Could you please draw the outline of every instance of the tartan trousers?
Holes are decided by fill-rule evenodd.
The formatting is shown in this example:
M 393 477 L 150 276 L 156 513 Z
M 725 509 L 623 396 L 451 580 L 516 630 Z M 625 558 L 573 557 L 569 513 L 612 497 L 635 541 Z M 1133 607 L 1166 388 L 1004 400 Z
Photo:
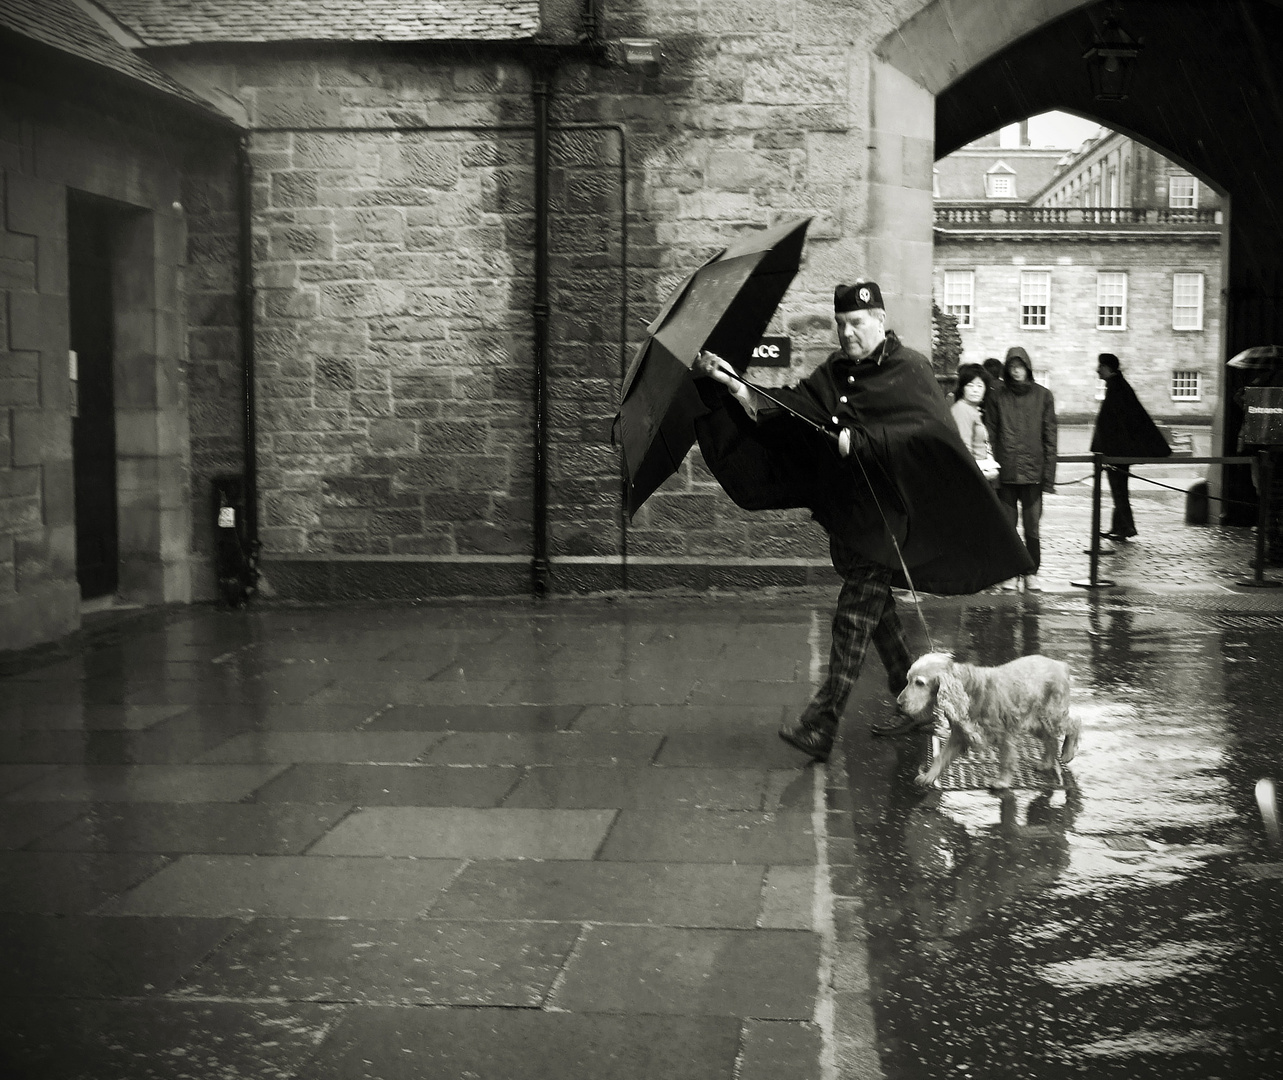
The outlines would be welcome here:
M 890 586 L 891 569 L 865 560 L 836 537 L 830 536 L 830 552 L 834 567 L 843 579 L 833 620 L 829 669 L 824 682 L 802 715 L 803 725 L 820 730 L 835 732 L 862 667 L 870 640 L 874 644 L 886 670 L 889 689 L 896 695 L 904 688 L 911 659 Z

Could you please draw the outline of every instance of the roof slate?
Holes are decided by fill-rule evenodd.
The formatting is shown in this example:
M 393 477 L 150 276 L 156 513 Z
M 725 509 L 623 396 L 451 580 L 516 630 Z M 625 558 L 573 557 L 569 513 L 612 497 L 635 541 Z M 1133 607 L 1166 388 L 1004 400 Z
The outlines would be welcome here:
M 214 112 L 209 104 L 159 70 L 138 57 L 114 39 L 73 0 L 0 0 L 0 28 L 139 81 L 165 93 L 202 106 L 206 111 Z
M 97 0 L 98 4 L 140 37 L 146 45 L 158 47 L 221 42 L 345 41 L 412 41 L 517 40 L 533 37 L 539 29 L 540 0 Z

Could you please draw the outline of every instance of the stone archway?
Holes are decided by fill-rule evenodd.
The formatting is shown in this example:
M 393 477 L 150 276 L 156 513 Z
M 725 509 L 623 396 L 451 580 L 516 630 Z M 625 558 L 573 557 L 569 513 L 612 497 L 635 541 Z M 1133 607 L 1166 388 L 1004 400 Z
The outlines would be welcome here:
M 1083 60 L 1108 5 L 1067 0 L 1016 0 L 997 14 L 985 0 L 932 0 L 881 41 L 875 51 L 870 100 L 871 127 L 877 134 L 871 152 L 870 243 L 884 250 L 901 273 L 900 287 L 909 296 L 929 295 L 930 257 L 917 255 L 929 232 L 929 203 L 921 199 L 922 176 L 901 167 L 907 147 L 931 129 L 934 156 L 942 155 L 994 129 L 1044 111 L 1060 109 L 1086 116 L 1151 146 L 1211 182 L 1230 199 L 1224 352 L 1228 356 L 1248 346 L 1283 340 L 1283 206 L 1273 193 L 1283 168 L 1283 83 L 1272 60 L 1283 50 L 1283 4 L 1275 0 L 1247 0 L 1231 6 L 1208 0 L 1130 0 L 1116 11 L 1130 33 L 1144 43 L 1131 94 L 1125 101 L 1095 101 Z M 1227 415 L 1214 453 L 1235 453 L 1236 416 Z M 1246 482 L 1233 469 L 1226 482 L 1243 496 Z M 922 206 L 921 218 L 891 209 Z M 915 316 L 925 320 L 930 305 L 919 304 Z
M 1001 18 L 996 18 L 992 4 L 981 0 L 933 0 L 880 41 L 871 60 L 869 96 L 870 125 L 868 245 L 870 256 L 885 280 L 889 291 L 902 299 L 898 320 L 913 339 L 930 341 L 932 250 L 932 165 L 936 155 L 936 98 L 952 83 L 1036 29 L 1085 4 L 1080 0 L 1024 0 L 1004 6 Z

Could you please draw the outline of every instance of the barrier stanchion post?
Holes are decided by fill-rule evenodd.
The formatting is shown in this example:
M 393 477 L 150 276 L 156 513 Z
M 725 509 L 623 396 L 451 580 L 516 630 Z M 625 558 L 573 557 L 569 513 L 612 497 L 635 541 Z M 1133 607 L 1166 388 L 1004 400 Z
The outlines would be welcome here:
M 1254 571 L 1252 579 L 1237 582 L 1238 585 L 1248 587 L 1279 587 L 1282 583 L 1264 577 L 1267 547 L 1267 541 L 1272 514 L 1272 501 L 1273 465 L 1270 450 L 1260 450 L 1257 458 L 1258 474 L 1258 517 L 1255 547 Z
M 1090 559 L 1088 580 L 1072 580 L 1071 584 L 1078 587 L 1093 588 L 1113 586 L 1115 582 L 1109 579 L 1099 579 L 1098 574 L 1100 551 L 1100 529 L 1102 477 L 1104 469 L 1104 456 L 1096 452 L 1093 456 L 1093 482 L 1090 545 L 1088 551 Z

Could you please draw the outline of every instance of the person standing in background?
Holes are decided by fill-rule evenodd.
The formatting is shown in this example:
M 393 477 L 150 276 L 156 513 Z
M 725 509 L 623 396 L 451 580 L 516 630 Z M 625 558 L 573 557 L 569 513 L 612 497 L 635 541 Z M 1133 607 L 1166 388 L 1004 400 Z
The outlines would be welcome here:
M 1090 451 L 1110 456 L 1163 458 L 1171 455 L 1171 448 L 1121 372 L 1119 358 L 1111 353 L 1100 353 L 1097 362 L 1097 374 L 1105 383 L 1105 395 L 1095 423 Z M 1113 506 L 1110 529 L 1101 536 L 1116 541 L 1125 541 L 1137 535 L 1129 497 L 1129 466 L 1125 464 L 1105 465 Z
M 982 411 L 989 388 L 989 381 L 983 368 L 978 365 L 966 364 L 958 368 L 954 400 L 951 410 L 964 444 L 971 452 L 986 479 L 992 482 L 998 477 L 998 465 L 992 455 L 989 437 Z
M 1034 571 L 1023 578 L 1024 589 L 1031 591 L 1042 591 L 1037 574 L 1041 559 L 1040 525 L 1043 493 L 1055 493 L 1058 430 L 1053 394 L 1033 381 L 1032 363 L 1026 350 L 1018 346 L 1008 350 L 1004 367 L 1003 391 L 994 395 L 986 416 L 990 429 L 994 456 L 1000 465 L 998 495 L 1007 512 L 1010 523 L 1015 526 L 1019 515 L 1025 545 L 1034 565 Z M 1020 580 L 1012 579 L 1003 584 L 1004 590 L 1020 589 Z

